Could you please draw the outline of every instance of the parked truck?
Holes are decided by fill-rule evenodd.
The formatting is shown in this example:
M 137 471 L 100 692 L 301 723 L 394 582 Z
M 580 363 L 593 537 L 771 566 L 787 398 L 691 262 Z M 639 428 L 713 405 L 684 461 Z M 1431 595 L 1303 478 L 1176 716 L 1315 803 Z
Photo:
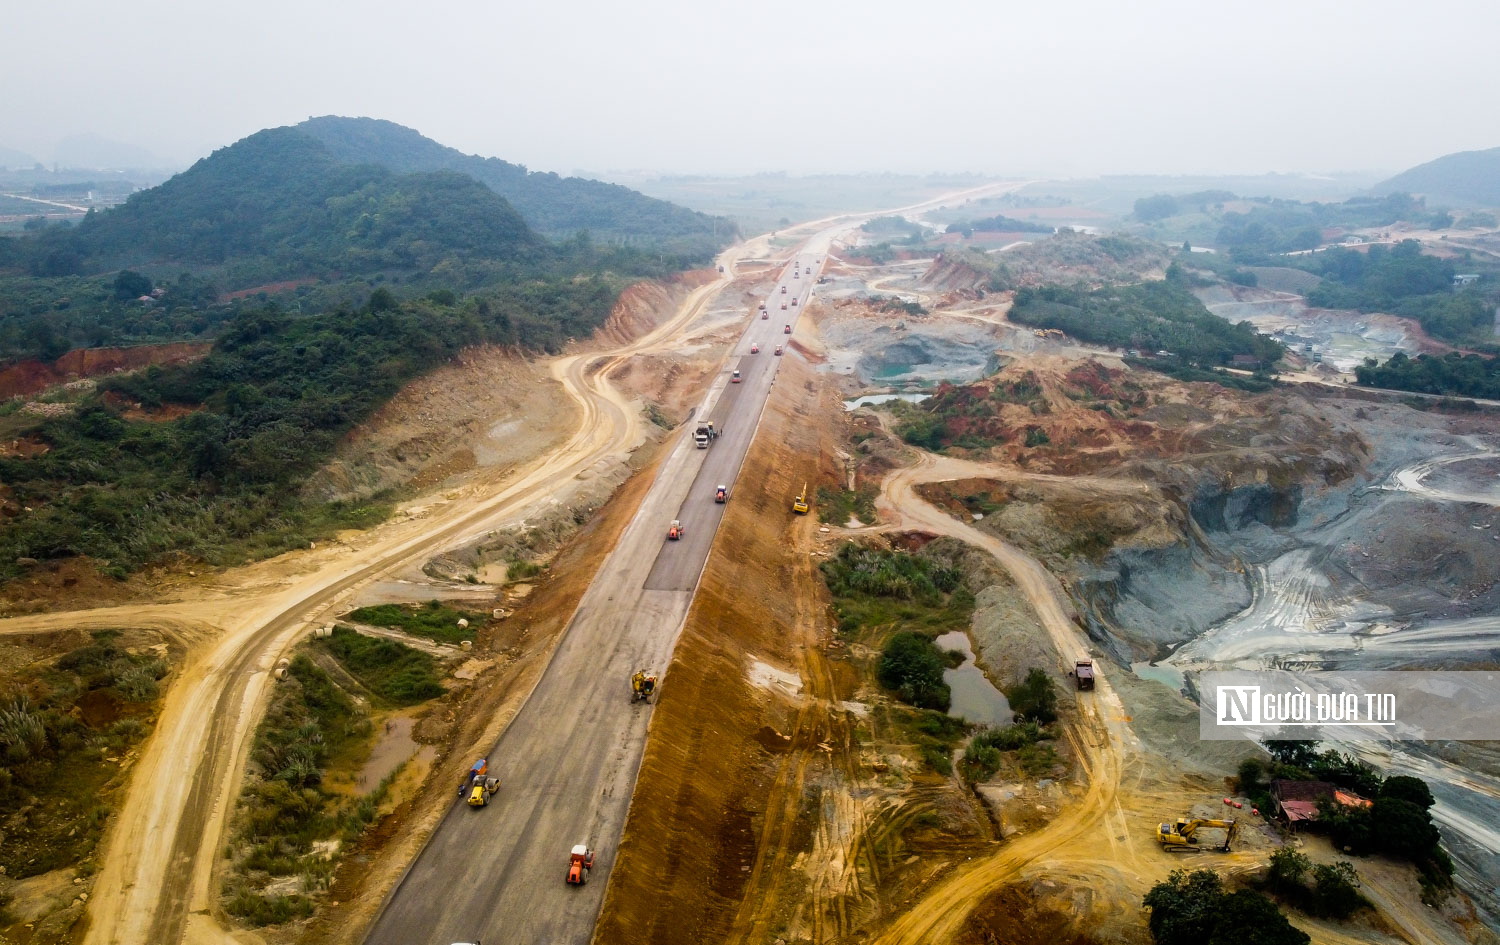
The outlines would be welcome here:
M 702 449 L 708 448 L 712 440 L 716 439 L 719 435 L 712 421 L 708 421 L 698 425 L 694 437 L 697 448 Z
M 1081 691 L 1094 689 L 1095 678 L 1092 660 L 1080 660 L 1075 663 L 1074 673 L 1077 689 Z

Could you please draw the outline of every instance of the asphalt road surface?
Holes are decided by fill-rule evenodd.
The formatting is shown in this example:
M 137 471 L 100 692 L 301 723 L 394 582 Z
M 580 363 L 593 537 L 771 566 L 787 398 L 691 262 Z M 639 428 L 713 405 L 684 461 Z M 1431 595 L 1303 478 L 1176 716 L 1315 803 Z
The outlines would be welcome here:
M 733 502 L 735 482 L 780 363 L 773 349 L 786 343 L 826 257 L 822 246 L 787 265 L 767 302 L 768 319 L 755 316 L 660 471 L 639 510 L 587 590 L 545 674 L 488 756 L 490 775 L 500 777 L 501 785 L 489 807 L 471 809 L 454 794 L 453 806 L 385 904 L 365 941 L 371 945 L 447 945 L 454 942 L 504 942 L 519 945 L 586 945 L 592 936 L 644 751 L 651 705 L 630 702 L 629 677 L 637 668 L 657 672 L 667 688 L 666 669 L 725 507 L 714 502 L 714 487 L 726 484 Z M 597 852 L 589 884 L 577 888 L 565 882 L 570 847 L 585 842 Z M 697 449 L 691 432 L 705 416 L 723 431 L 707 450 Z M 675 518 L 685 526 L 682 540 L 666 541 L 667 526 Z M 729 383 L 733 370 L 741 371 L 741 382 Z

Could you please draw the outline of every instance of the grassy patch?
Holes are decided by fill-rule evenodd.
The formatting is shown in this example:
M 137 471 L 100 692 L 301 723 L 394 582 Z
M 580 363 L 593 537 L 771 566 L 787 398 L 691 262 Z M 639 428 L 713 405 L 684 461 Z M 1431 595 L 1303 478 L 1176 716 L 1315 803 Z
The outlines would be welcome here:
M 900 709 L 893 713 L 893 719 L 915 746 L 920 757 L 936 773 L 947 776 L 952 773 L 951 754 L 970 727 L 964 721 L 937 711 Z
M 474 639 L 479 625 L 489 619 L 484 614 L 453 608 L 434 600 L 423 604 L 385 604 L 359 608 L 346 616 L 348 620 L 373 626 L 398 629 L 404 632 L 446 643 L 455 644 Z M 461 619 L 469 620 L 469 627 L 459 627 L 457 622 Z
M 863 486 L 854 490 L 832 488 L 820 486 L 817 492 L 817 504 L 820 520 L 843 527 L 851 518 L 856 518 L 865 525 L 876 523 L 875 499 L 879 490 L 872 486 Z
M 395 706 L 410 706 L 443 695 L 446 691 L 439 681 L 433 658 L 429 655 L 393 640 L 365 635 L 343 626 L 337 626 L 329 637 L 314 639 L 313 645 L 326 650 L 365 687 L 382 699 Z
M 1052 737 L 1052 733 L 1032 720 L 1001 728 L 983 728 L 970 739 L 960 766 L 964 777 L 973 784 L 991 779 L 1000 770 L 1006 753 L 1012 753 L 1021 767 L 1031 773 L 1030 766 L 1047 759 L 1051 747 L 1046 745 L 1044 751 L 1038 750 L 1038 742 Z M 1053 754 L 1047 766 L 1056 759 Z
M 925 557 L 851 542 L 842 546 L 836 555 L 819 566 L 833 597 L 840 630 L 849 633 L 897 626 L 936 633 L 965 628 L 974 609 L 973 595 L 962 585 L 960 572 Z
M 77 864 L 93 851 L 112 812 L 107 797 L 122 779 L 122 768 L 114 762 L 143 739 L 168 666 L 153 654 L 130 653 L 119 645 L 116 631 L 98 631 L 89 645 L 73 650 L 33 676 L 13 680 L 16 687 L 0 694 L 0 808 L 8 813 L 0 835 L 0 859 L 7 876 L 18 879 Z
M 368 794 L 353 798 L 331 792 L 325 786 L 328 767 L 347 764 L 372 731 L 369 715 L 304 653 L 293 658 L 287 678 L 279 681 L 251 752 L 255 768 L 241 794 L 228 856 L 234 862 L 223 897 L 224 909 L 250 926 L 273 925 L 312 914 L 314 896 L 329 885 L 340 844 L 356 841 L 375 819 L 394 775 Z M 295 877 L 294 890 L 287 889 L 287 879 Z

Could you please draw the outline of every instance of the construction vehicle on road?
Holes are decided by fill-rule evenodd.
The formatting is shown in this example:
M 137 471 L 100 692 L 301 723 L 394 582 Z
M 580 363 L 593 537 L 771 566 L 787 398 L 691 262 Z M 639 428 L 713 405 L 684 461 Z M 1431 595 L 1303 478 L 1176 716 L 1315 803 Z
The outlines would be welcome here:
M 679 520 L 671 520 L 667 534 L 668 540 L 680 540 L 683 534 L 683 527 Z
M 475 780 L 471 787 L 467 801 L 468 806 L 476 808 L 487 806 L 492 796 L 500 784 L 499 778 L 489 777 L 483 777 Z
M 639 700 L 649 702 L 657 689 L 658 677 L 654 674 L 650 674 L 641 669 L 631 676 L 632 703 Z
M 1165 850 L 1183 849 L 1188 850 L 1201 850 L 1206 848 L 1198 845 L 1197 831 L 1204 827 L 1225 829 L 1225 834 L 1222 844 L 1208 847 L 1221 852 L 1230 852 L 1232 844 L 1238 835 L 1239 825 L 1237 820 L 1194 819 L 1180 818 L 1174 823 L 1160 823 L 1157 832 L 1157 840 Z
M 590 871 L 594 864 L 594 852 L 584 844 L 578 844 L 573 847 L 570 853 L 570 858 L 567 882 L 573 885 L 582 885 L 587 882 Z
M 804 484 L 801 491 L 796 495 L 792 504 L 792 511 L 796 514 L 806 514 L 809 510 L 809 506 L 806 500 L 806 483 Z
M 481 757 L 471 767 L 458 789 L 458 795 L 463 796 L 469 792 L 477 780 L 483 780 L 487 770 L 487 760 Z
M 1095 679 L 1093 664 L 1091 660 L 1080 660 L 1075 663 L 1074 673 L 1077 690 L 1082 691 L 1094 689 Z
M 702 449 L 708 448 L 712 440 L 716 439 L 719 434 L 712 421 L 708 421 L 699 424 L 695 431 L 694 437 L 697 448 Z

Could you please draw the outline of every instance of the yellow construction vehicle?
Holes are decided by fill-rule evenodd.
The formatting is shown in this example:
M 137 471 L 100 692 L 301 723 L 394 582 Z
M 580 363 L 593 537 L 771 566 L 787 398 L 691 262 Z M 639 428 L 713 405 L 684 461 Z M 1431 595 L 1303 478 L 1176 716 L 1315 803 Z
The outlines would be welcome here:
M 809 510 L 809 506 L 806 500 L 807 486 L 805 482 L 801 491 L 796 495 L 792 504 L 792 511 L 796 514 L 806 514 Z
M 1219 828 L 1226 830 L 1222 844 L 1209 847 L 1222 852 L 1230 852 L 1232 843 L 1236 839 L 1239 828 L 1238 820 L 1195 819 L 1179 818 L 1175 824 L 1161 823 L 1158 828 L 1157 839 L 1164 849 L 1205 849 L 1197 846 L 1198 840 L 1197 831 L 1202 827 Z
M 631 678 L 632 702 L 641 700 L 649 702 L 656 690 L 658 678 L 655 674 L 649 674 L 643 670 L 634 673 Z

